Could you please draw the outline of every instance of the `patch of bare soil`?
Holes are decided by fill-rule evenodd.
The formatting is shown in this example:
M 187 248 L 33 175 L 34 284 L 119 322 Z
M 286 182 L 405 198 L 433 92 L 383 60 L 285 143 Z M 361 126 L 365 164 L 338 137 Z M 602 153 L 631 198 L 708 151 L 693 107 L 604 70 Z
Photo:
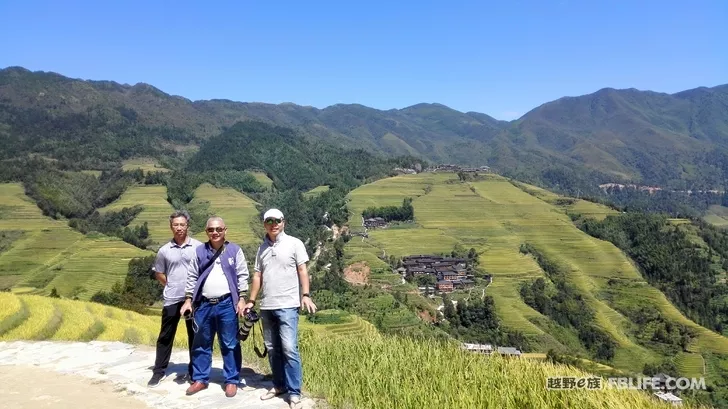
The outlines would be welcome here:
M 357 262 L 345 268 L 343 273 L 344 275 L 344 279 L 348 282 L 355 285 L 363 285 L 368 282 L 368 278 L 370 274 L 370 268 L 366 262 Z
M 419 317 L 423 320 L 427 322 L 434 322 L 435 320 L 433 316 L 427 311 L 420 311 L 418 314 Z
M 3 407 L 18 409 L 39 409 L 43 408 L 64 409 L 74 409 L 78 408 L 93 409 L 111 409 L 115 408 L 132 409 L 145 409 L 149 407 L 141 401 L 118 391 L 115 386 L 108 383 L 95 381 L 79 376 L 67 374 L 60 374 L 53 371 L 29 366 L 0 366 L 0 384 L 4 385 L 0 390 L 0 401 Z

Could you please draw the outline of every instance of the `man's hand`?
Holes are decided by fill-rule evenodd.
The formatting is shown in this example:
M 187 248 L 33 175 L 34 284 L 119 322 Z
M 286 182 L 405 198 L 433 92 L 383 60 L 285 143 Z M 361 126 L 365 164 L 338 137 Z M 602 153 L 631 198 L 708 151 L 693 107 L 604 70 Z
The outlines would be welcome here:
M 239 317 L 243 317 L 246 306 L 246 304 L 245 300 L 241 297 L 237 304 L 236 309 L 236 311 Z
M 310 313 L 315 313 L 316 309 L 316 306 L 310 298 L 306 296 L 303 296 L 301 300 L 302 310 L 306 310 Z
M 190 299 L 187 299 L 184 303 L 180 310 L 181 315 L 184 317 L 185 313 L 192 310 L 192 303 Z
M 245 305 L 244 310 L 251 309 L 254 307 L 254 303 L 253 302 L 249 302 Z

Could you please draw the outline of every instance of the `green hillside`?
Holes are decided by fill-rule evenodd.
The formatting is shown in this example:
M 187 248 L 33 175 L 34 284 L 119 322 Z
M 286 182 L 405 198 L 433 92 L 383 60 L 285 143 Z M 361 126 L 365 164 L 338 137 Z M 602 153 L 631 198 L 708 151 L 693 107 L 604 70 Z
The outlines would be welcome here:
M 169 216 L 174 210 L 170 204 L 166 201 L 167 194 L 167 190 L 165 186 L 146 185 L 142 186 L 131 186 L 122 194 L 120 198 L 107 206 L 98 210 L 101 214 L 107 211 L 119 211 L 127 207 L 131 207 L 141 204 L 143 208 L 142 212 L 138 214 L 130 224 L 130 227 L 147 223 L 149 231 L 149 236 L 156 245 L 167 241 L 171 238 L 171 233 L 169 223 Z
M 537 409 L 560 407 L 599 408 L 629 407 L 635 409 L 668 408 L 643 391 L 605 388 L 598 391 L 547 391 L 544 386 L 548 376 L 571 376 L 584 377 L 590 374 L 569 367 L 539 362 L 529 359 L 509 360 L 496 356 L 485 356 L 462 351 L 458 346 L 392 338 L 378 335 L 371 325 L 358 318 L 331 311 L 323 311 L 320 318 L 327 323 L 313 324 L 302 318 L 300 326 L 300 347 L 304 368 L 304 392 L 323 399 L 330 407 L 413 408 L 434 405 L 451 408 L 496 407 L 509 409 L 528 407 Z M 158 331 L 158 317 L 139 314 L 93 303 L 34 296 L 19 296 L 0 292 L 0 342 L 16 340 L 83 341 L 99 340 L 127 342 L 133 344 L 154 345 Z M 267 360 L 258 359 L 253 352 L 253 342 L 243 342 L 244 364 L 269 374 Z M 180 324 L 175 341 L 176 348 L 185 348 L 184 326 Z
M 32 153 L 71 162 L 86 169 L 101 168 L 111 161 L 128 161 L 137 157 L 177 157 L 194 151 L 207 139 L 227 130 L 239 121 L 255 120 L 296 130 L 311 143 L 323 142 L 337 147 L 358 148 L 371 152 L 398 155 L 410 155 L 439 163 L 486 164 L 512 176 L 518 175 L 553 186 L 567 187 L 559 179 L 558 172 L 580 170 L 581 189 L 590 188 L 597 194 L 596 184 L 627 179 L 646 184 L 657 184 L 675 188 L 722 187 L 727 175 L 728 141 L 728 86 L 702 87 L 673 94 L 623 89 L 604 88 L 591 94 L 548 101 L 513 122 L 499 121 L 481 113 L 457 111 L 440 104 L 417 104 L 406 108 L 383 111 L 356 104 L 338 104 L 322 109 L 289 104 L 244 103 L 224 100 L 192 101 L 168 94 L 148 84 L 124 85 L 109 81 L 82 81 L 47 72 L 31 72 L 18 66 L 0 70 L 0 130 L 0 159 L 19 157 Z
M 706 221 L 714 225 L 719 227 L 723 227 L 728 226 L 728 207 L 718 205 L 710 206 L 704 217 Z
M 118 239 L 104 236 L 85 236 L 73 230 L 64 222 L 43 216 L 34 202 L 25 195 L 21 185 L 14 183 L 0 184 L 0 232 L 23 232 L 0 253 L 0 288 L 11 288 L 15 291 L 36 293 L 48 295 L 54 287 L 62 296 L 89 299 L 96 291 L 110 289 L 114 281 L 126 277 L 128 261 L 134 257 L 139 257 L 152 253 L 141 250 Z
M 361 211 L 368 206 L 399 205 L 404 197 L 414 197 L 415 225 L 368 230 L 369 238 L 354 237 L 346 246 L 347 262 L 366 261 L 374 269 L 388 270 L 388 266 L 377 258 L 385 252 L 388 257 L 451 251 L 456 244 L 477 249 L 482 269 L 494 278 L 486 293 L 494 298 L 499 317 L 507 328 L 523 332 L 544 350 L 551 348 L 574 352 L 574 339 L 555 329 L 554 322 L 525 304 L 518 293 L 521 284 L 546 275 L 534 258 L 519 251 L 521 244 L 527 243 L 536 248 L 550 260 L 567 268 L 567 278 L 596 312 L 596 325 L 604 330 L 618 345 L 612 365 L 619 368 L 640 372 L 645 364 L 660 359 L 658 354 L 637 342 L 631 334 L 633 324 L 617 310 L 624 305 L 653 305 L 672 321 L 687 325 L 699 334 L 692 348 L 694 352 L 728 353 L 728 339 L 689 321 L 657 290 L 646 283 L 629 259 L 610 243 L 595 239 L 574 226 L 566 212 L 594 213 L 602 216 L 610 211 L 598 205 L 587 205 L 576 201 L 572 204 L 551 204 L 559 198 L 540 189 L 524 186 L 528 192 L 499 176 L 489 175 L 472 182 L 460 182 L 455 174 L 424 173 L 383 179 L 356 189 L 349 195 L 352 230 L 361 229 Z M 610 278 L 631 283 L 608 299 L 604 297 Z
M 230 240 L 239 244 L 258 244 L 262 239 L 262 234 L 256 232 L 255 227 L 262 228 L 258 215 L 256 204 L 253 200 L 241 193 L 230 188 L 216 188 L 205 182 L 195 190 L 191 206 L 204 206 L 210 214 L 222 217 L 228 228 L 226 237 Z M 195 236 L 203 242 L 207 240 L 205 233 L 201 232 Z

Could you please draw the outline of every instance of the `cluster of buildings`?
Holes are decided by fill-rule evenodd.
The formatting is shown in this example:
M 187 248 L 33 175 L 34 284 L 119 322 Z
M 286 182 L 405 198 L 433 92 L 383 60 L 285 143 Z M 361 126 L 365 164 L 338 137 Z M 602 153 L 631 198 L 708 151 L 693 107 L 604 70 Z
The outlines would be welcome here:
M 385 219 L 381 217 L 373 217 L 375 218 L 371 218 L 363 219 L 363 226 L 368 229 L 373 228 L 379 228 L 386 227 L 387 223 Z
M 455 289 L 466 289 L 475 286 L 474 275 L 468 272 L 468 260 L 463 258 L 459 258 L 430 255 L 413 255 L 402 258 L 402 266 L 397 271 L 405 277 L 415 277 L 425 274 L 430 275 L 436 278 L 435 290 L 446 293 L 451 292 Z M 427 287 L 421 287 L 419 291 L 427 291 Z
M 403 174 L 415 174 L 418 172 L 414 169 L 410 168 L 404 168 L 396 167 L 392 170 L 396 173 Z
M 522 352 L 518 349 L 514 347 L 494 347 L 490 344 L 484 344 L 462 343 L 461 348 L 468 351 L 478 353 L 489 355 L 495 353 L 503 356 L 514 357 L 522 357 Z
M 490 172 L 490 167 L 486 166 L 474 167 L 464 167 L 459 165 L 451 164 L 440 164 L 433 167 L 427 169 L 427 171 L 434 172 L 476 172 L 485 173 Z

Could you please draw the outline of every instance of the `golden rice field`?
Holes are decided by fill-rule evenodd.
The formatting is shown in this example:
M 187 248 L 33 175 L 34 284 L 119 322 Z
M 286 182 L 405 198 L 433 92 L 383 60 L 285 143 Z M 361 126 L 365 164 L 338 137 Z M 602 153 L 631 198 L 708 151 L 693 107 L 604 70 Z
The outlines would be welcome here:
M 331 408 L 405 408 L 444 407 L 457 409 L 478 407 L 497 408 L 617 408 L 646 409 L 671 407 L 645 393 L 634 390 L 609 388 L 604 380 L 602 389 L 592 390 L 551 391 L 546 389 L 547 378 L 551 376 L 589 377 L 593 375 L 568 367 L 527 359 L 507 359 L 496 355 L 486 356 L 463 351 L 455 344 L 441 344 L 429 341 L 404 340 L 378 335 L 370 324 L 355 318 L 351 324 L 326 325 L 312 324 L 300 319 L 300 348 L 304 369 L 304 392 L 318 398 L 324 398 Z M 94 303 L 0 293 L 0 341 L 29 340 L 84 341 L 97 340 L 118 341 L 153 346 L 159 329 L 159 317 L 142 315 Z M 242 342 L 245 365 L 252 365 L 269 374 L 267 361 L 258 359 L 252 350 L 253 342 Z M 175 341 L 175 347 L 184 348 L 186 344 L 184 325 L 180 324 Z
M 261 243 L 263 233 L 262 221 L 258 217 L 257 203 L 245 195 L 231 188 L 217 188 L 205 182 L 195 190 L 192 205 L 198 205 L 203 202 L 208 202 L 208 211 L 212 214 L 223 218 L 228 229 L 226 236 L 228 240 L 241 244 Z M 205 233 L 201 233 L 194 236 L 203 242 L 207 240 Z M 259 233 L 254 229 L 260 229 Z
M 160 165 L 156 159 L 150 158 L 133 158 L 135 159 L 130 159 L 123 162 L 122 167 L 123 171 L 129 171 L 139 169 L 143 170 L 145 173 L 154 172 L 169 172 L 170 170 Z
M 40 210 L 25 194 L 21 185 L 14 183 L 0 184 L 0 230 L 20 230 L 24 232 L 7 251 L 0 253 L 0 288 L 10 288 L 14 291 L 47 294 L 55 287 L 61 295 L 69 297 L 77 296 L 81 299 L 89 299 L 96 291 L 109 289 L 116 280 L 123 280 L 127 273 L 129 261 L 135 257 L 140 257 L 153 253 L 139 249 L 116 238 L 85 236 L 68 227 L 66 223 L 43 216 Z
M 129 188 L 115 201 L 98 211 L 102 213 L 108 211 L 119 211 L 127 207 L 132 207 L 136 205 L 142 205 L 143 209 L 129 225 L 131 228 L 146 222 L 148 226 L 150 237 L 154 243 L 158 244 L 168 241 L 171 237 L 171 232 L 169 224 L 169 216 L 174 210 L 166 199 L 167 195 L 166 187 L 161 185 L 136 185 Z
M 609 278 L 622 278 L 633 284 L 619 299 L 639 304 L 652 304 L 671 320 L 685 324 L 695 329 L 700 336 L 693 349 L 728 353 L 728 338 L 699 326 L 685 317 L 656 289 L 648 285 L 626 256 L 610 243 L 598 240 L 582 232 L 573 225 L 566 212 L 577 211 L 603 217 L 612 210 L 592 203 L 557 204 L 558 195 L 527 185 L 528 193 L 500 176 L 490 175 L 484 180 L 465 183 L 459 182 L 456 174 L 423 173 L 383 179 L 357 189 L 350 194 L 351 225 L 361 226 L 361 211 L 368 206 L 399 205 L 404 197 L 414 197 L 416 227 L 404 229 L 390 228 L 369 230 L 369 238 L 353 237 L 346 247 L 348 262 L 371 261 L 383 253 L 396 256 L 450 251 L 456 242 L 467 248 L 474 247 L 480 255 L 481 267 L 495 278 L 486 292 L 494 298 L 498 314 L 506 327 L 518 330 L 537 339 L 544 348 L 555 346 L 559 343 L 542 324 L 548 320 L 521 300 L 518 290 L 520 284 L 545 275 L 533 258 L 519 253 L 521 243 L 530 243 L 548 258 L 566 267 L 569 281 L 578 288 L 597 314 L 597 323 L 619 344 L 613 361 L 615 368 L 640 371 L 646 362 L 653 362 L 657 357 L 653 352 L 637 344 L 629 335 L 629 321 L 598 295 Z

